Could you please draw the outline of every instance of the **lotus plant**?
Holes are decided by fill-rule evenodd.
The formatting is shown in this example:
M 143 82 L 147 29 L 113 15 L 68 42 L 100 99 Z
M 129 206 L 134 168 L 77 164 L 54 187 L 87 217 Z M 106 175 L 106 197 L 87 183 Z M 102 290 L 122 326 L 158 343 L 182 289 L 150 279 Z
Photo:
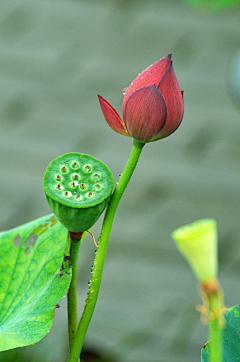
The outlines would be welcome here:
M 50 215 L 22 226 L 9 232 L 1 232 L 0 238 L 2 249 L 0 268 L 2 279 L 7 282 L 1 286 L 2 307 L 0 311 L 0 351 L 23 346 L 35 343 L 47 334 L 52 324 L 54 311 L 58 306 L 58 302 L 67 292 L 69 349 L 68 362 L 80 362 L 80 355 L 88 327 L 92 317 L 99 293 L 106 254 L 114 217 L 121 198 L 131 178 L 145 144 L 168 136 L 178 128 L 183 116 L 183 93 L 180 89 L 172 64 L 171 55 L 168 55 L 146 69 L 125 89 L 122 108 L 123 120 L 112 106 L 103 98 L 99 96 L 100 105 L 107 122 L 114 131 L 133 138 L 133 146 L 125 167 L 114 189 L 113 176 L 109 168 L 99 160 L 83 153 L 70 152 L 56 158 L 49 164 L 43 180 L 43 186 L 49 206 L 56 216 Z M 80 321 L 78 317 L 77 281 L 78 271 L 78 263 L 80 246 L 88 233 L 92 235 L 96 248 L 88 294 Z M 90 229 L 105 210 L 100 236 L 96 241 Z M 19 236 L 22 244 L 17 246 Z
M 173 133 L 179 126 L 182 120 L 184 111 L 183 94 L 181 90 L 172 65 L 171 53 L 150 66 L 137 76 L 128 87 L 123 90 L 124 95 L 122 107 L 123 120 L 109 102 L 99 95 L 99 100 L 104 117 L 111 128 L 115 131 L 123 135 L 132 137 L 140 143 L 145 143 L 155 141 L 166 137 Z

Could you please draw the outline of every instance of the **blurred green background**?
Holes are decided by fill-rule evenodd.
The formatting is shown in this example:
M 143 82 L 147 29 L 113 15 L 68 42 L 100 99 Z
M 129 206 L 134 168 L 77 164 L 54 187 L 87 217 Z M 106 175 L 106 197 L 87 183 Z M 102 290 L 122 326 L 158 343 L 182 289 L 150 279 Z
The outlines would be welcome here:
M 90 154 L 102 160 L 111 168 L 116 183 L 123 169 L 131 148 L 132 140 L 111 131 L 104 119 L 96 96 L 101 93 L 121 115 L 122 89 L 128 86 L 140 71 L 169 53 L 173 53 L 173 64 L 181 87 L 185 92 L 185 113 L 182 124 L 174 134 L 164 140 L 146 145 L 137 168 L 121 202 L 113 225 L 98 303 L 86 339 L 84 361 L 96 361 L 90 355 L 102 356 L 102 361 L 141 362 L 159 362 L 200 361 L 200 349 L 208 339 L 206 326 L 202 325 L 195 307 L 200 301 L 195 278 L 170 238 L 170 234 L 175 228 L 200 218 L 211 217 L 217 219 L 219 231 L 220 280 L 225 292 L 225 302 L 228 307 L 240 303 L 240 185 L 239 178 L 240 156 L 240 116 L 236 106 L 240 101 L 231 94 L 232 82 L 238 87 L 234 60 L 240 48 L 240 8 L 236 7 L 218 12 L 202 11 L 181 0 L 108 0 L 88 1 L 13 0 L 0 2 L 0 165 L 1 169 L 0 196 L 0 230 L 5 230 L 50 213 L 42 188 L 42 178 L 51 159 L 67 152 L 76 151 Z M 0 361 L 32 361 L 59 362 L 66 361 L 68 348 L 66 302 L 65 297 L 60 303 L 51 332 L 40 342 L 34 346 L 1 353 Z M 82 246 L 79 264 L 79 287 L 80 309 L 84 305 L 95 247 L 89 235 Z M 92 230 L 97 239 L 101 225 L 101 219 Z

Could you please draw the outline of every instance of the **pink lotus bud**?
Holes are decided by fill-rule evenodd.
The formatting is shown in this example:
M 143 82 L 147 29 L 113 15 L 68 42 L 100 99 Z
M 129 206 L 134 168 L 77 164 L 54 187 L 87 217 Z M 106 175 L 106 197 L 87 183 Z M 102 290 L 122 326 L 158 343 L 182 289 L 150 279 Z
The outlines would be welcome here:
M 99 95 L 99 100 L 102 111 L 105 118 L 110 127 L 115 131 L 123 135 L 132 137 L 139 142 L 144 143 L 151 142 L 168 136 L 176 130 L 180 124 L 182 119 L 184 106 L 183 101 L 183 93 L 180 89 L 172 64 L 171 55 L 168 55 L 149 67 L 137 76 L 127 89 L 124 95 L 122 107 L 123 120 L 112 106 L 103 98 Z

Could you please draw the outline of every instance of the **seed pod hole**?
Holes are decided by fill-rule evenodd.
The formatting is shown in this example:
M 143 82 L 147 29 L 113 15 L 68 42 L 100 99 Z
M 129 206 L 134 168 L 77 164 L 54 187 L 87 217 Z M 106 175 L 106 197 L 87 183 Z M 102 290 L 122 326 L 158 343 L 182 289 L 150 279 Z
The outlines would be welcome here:
M 71 166 L 72 168 L 77 170 L 78 168 L 79 170 L 80 166 L 78 162 L 77 161 L 73 161 L 71 164 Z
M 81 183 L 79 187 L 81 190 L 86 190 L 87 186 L 83 183 Z
M 56 181 L 58 181 L 58 182 L 62 181 L 63 178 L 58 174 L 57 176 L 56 174 Z
M 71 185 L 69 186 L 74 188 L 78 186 L 79 185 L 77 181 L 74 181 L 70 184 Z
M 86 196 L 86 197 L 90 198 L 94 196 L 94 193 L 93 192 L 89 192 Z
M 68 168 L 66 166 L 62 166 L 61 169 L 61 171 L 63 174 L 68 172 Z
M 65 191 L 63 194 L 64 196 L 68 198 L 72 196 L 72 193 L 69 191 Z
M 99 173 L 96 173 L 93 175 L 93 179 L 96 181 L 98 181 L 100 178 L 101 177 Z
M 73 174 L 71 178 L 73 178 L 71 179 L 75 181 L 80 180 L 80 178 L 81 178 L 79 174 Z
M 100 184 L 95 184 L 94 188 L 97 192 L 98 191 L 101 189 L 102 185 Z
M 83 198 L 82 197 L 79 193 L 75 198 L 75 199 L 79 201 Z
M 57 184 L 56 187 L 57 190 L 63 190 L 63 186 L 59 184 Z
M 91 170 L 91 166 L 90 165 L 86 165 L 84 168 L 85 172 L 90 172 Z

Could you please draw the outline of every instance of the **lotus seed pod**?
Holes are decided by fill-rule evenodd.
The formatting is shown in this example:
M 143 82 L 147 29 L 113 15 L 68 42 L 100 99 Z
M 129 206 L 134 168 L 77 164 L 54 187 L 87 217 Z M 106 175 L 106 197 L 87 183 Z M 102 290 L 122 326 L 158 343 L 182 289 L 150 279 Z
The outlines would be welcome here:
M 113 175 L 109 168 L 101 161 L 89 155 L 80 153 L 73 152 L 62 155 L 53 160 L 49 165 L 43 179 L 43 186 L 48 204 L 61 223 L 70 231 L 75 232 L 82 232 L 91 228 L 98 219 L 106 207 L 109 201 L 113 187 Z
M 174 231 L 171 235 L 180 251 L 187 260 L 200 282 L 207 282 L 212 280 L 216 278 L 218 269 L 217 252 L 217 232 L 216 221 L 212 219 L 202 219 L 191 224 L 181 227 Z

